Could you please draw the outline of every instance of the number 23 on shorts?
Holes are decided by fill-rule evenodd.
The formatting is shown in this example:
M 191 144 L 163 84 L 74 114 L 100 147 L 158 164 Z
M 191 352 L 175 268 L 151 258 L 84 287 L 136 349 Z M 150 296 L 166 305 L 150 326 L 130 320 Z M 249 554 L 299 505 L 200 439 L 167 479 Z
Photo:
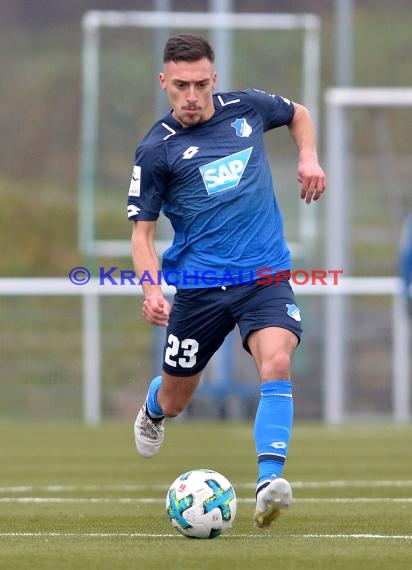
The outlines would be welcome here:
M 181 341 L 173 334 L 169 334 L 168 339 L 168 346 L 165 352 L 165 361 L 168 365 L 176 368 L 178 364 L 181 368 L 192 368 L 196 363 L 199 346 L 198 342 L 194 339 L 185 339 Z

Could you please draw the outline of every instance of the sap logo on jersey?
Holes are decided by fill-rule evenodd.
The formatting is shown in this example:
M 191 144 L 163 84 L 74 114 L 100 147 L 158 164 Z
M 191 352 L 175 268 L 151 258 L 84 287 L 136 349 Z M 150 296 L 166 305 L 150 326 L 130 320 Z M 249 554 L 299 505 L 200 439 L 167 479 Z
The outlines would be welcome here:
M 199 168 L 201 174 L 208 194 L 213 194 L 237 186 L 241 179 L 251 154 L 253 147 L 250 147 L 244 150 L 207 164 Z

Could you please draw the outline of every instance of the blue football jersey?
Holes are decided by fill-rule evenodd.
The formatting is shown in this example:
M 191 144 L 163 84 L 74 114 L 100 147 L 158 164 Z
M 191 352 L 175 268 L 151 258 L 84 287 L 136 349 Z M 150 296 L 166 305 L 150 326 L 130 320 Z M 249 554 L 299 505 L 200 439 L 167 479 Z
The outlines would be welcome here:
M 185 128 L 176 121 L 171 113 L 159 120 L 145 136 L 137 148 L 128 198 L 128 215 L 130 220 L 156 221 L 162 209 L 175 231 L 172 245 L 163 255 L 162 270 L 165 280 L 179 288 L 216 286 L 224 284 L 243 283 L 259 277 L 258 268 L 271 268 L 272 272 L 290 270 L 290 253 L 284 237 L 282 216 L 276 200 L 270 168 L 264 147 L 264 133 L 274 128 L 289 124 L 293 118 L 294 106 L 288 99 L 253 89 L 243 91 L 213 94 L 215 113 L 209 120 L 192 127 Z

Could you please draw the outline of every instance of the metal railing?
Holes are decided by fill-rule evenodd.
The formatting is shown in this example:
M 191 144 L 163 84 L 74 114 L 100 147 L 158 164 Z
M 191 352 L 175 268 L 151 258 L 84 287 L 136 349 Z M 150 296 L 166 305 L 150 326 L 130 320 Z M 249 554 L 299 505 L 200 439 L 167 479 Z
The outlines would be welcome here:
M 339 322 L 326 322 L 333 320 L 333 304 L 336 299 L 343 296 L 390 296 L 392 300 L 392 388 L 393 394 L 392 411 L 393 421 L 399 423 L 409 422 L 411 418 L 410 401 L 409 324 L 401 291 L 401 281 L 398 277 L 348 278 L 341 277 L 337 286 L 330 282 L 325 285 L 319 283 L 296 286 L 296 296 L 326 296 L 326 316 L 323 352 L 323 420 L 329 424 L 339 424 L 345 421 L 346 415 L 344 395 L 345 391 L 345 377 L 336 369 L 344 353 L 345 337 Z M 100 297 L 109 295 L 120 296 L 125 295 L 134 296 L 142 294 L 141 286 L 129 284 L 114 286 L 100 284 L 99 280 L 91 279 L 86 285 L 76 286 L 67 278 L 0 278 L 0 296 L 82 296 L 83 406 L 83 419 L 88 424 L 97 424 L 101 419 L 101 350 L 100 327 Z M 165 293 L 173 294 L 174 288 L 163 285 Z

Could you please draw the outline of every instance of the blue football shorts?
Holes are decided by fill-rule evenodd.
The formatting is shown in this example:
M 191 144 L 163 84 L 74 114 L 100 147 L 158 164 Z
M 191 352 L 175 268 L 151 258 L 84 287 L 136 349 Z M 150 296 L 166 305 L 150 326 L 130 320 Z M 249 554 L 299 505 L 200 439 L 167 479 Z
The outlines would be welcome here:
M 226 336 L 238 325 L 244 349 L 250 353 L 247 341 L 249 334 L 254 331 L 269 327 L 285 328 L 295 334 L 299 343 L 302 332 L 299 309 L 295 301 L 293 291 L 287 279 L 264 285 L 257 282 L 219 287 L 191 289 L 179 289 L 175 294 L 166 335 L 166 340 L 163 357 L 163 371 L 174 376 L 190 376 L 203 370 L 211 358 L 223 343 Z

